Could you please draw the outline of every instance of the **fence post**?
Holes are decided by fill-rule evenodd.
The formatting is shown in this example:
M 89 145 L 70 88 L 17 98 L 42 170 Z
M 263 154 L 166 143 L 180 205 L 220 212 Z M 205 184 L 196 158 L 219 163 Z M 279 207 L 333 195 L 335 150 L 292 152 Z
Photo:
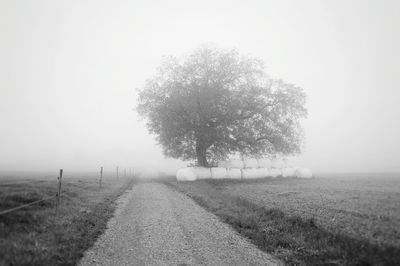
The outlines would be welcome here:
M 63 171 L 63 169 L 60 169 L 59 176 L 58 191 L 58 204 L 62 203 L 61 202 L 61 186 Z
M 100 188 L 102 188 L 102 181 L 103 171 L 103 167 L 101 167 L 100 172 L 100 181 L 99 179 Z
M 116 170 L 116 176 L 118 180 L 119 175 L 118 170 L 119 172 L 119 167 L 117 165 Z
M 56 213 L 57 213 L 59 205 L 60 205 L 61 193 L 61 181 L 63 173 L 63 169 L 60 169 L 58 179 L 58 185 L 56 199 Z

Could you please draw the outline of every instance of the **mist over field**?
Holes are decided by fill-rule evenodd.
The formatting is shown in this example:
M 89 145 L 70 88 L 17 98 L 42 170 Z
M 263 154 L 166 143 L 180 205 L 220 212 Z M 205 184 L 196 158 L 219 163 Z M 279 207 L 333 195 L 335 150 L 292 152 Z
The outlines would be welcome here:
M 134 0 L 0 0 L 0 265 L 339 265 L 400 265 L 400 0 L 202 0 Z
M 268 75 L 302 87 L 307 95 L 308 118 L 302 121 L 306 138 L 302 154 L 290 159 L 293 164 L 311 168 L 316 173 L 339 172 L 399 172 L 400 128 L 400 80 L 400 3 L 396 1 L 171 1 L 23 1 L 0 1 L 0 169 L 3 173 L 14 171 L 55 172 L 62 167 L 67 172 L 97 173 L 101 165 L 113 175 L 117 165 L 121 171 L 132 168 L 145 170 L 154 175 L 160 171 L 171 174 L 188 163 L 166 158 L 154 139 L 136 113 L 137 92 L 155 72 L 163 56 L 173 55 L 179 57 L 189 53 L 204 43 L 227 49 L 235 48 L 241 53 L 258 57 L 264 61 Z

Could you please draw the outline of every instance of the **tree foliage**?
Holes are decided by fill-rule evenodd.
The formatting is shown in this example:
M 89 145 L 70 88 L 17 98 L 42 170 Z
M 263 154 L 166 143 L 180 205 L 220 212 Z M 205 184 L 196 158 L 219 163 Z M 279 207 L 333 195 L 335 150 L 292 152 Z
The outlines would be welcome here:
M 166 156 L 186 160 L 197 160 L 198 165 L 204 166 L 237 153 L 256 156 L 265 155 L 289 155 L 301 152 L 303 136 L 300 119 L 306 117 L 307 113 L 305 106 L 305 94 L 302 89 L 294 85 L 271 79 L 266 75 L 262 61 L 248 56 L 242 56 L 235 50 L 223 50 L 206 47 L 201 47 L 182 60 L 173 57 L 165 58 L 154 77 L 147 80 L 145 85 L 139 92 L 139 103 L 137 109 L 140 115 L 147 119 L 147 125 L 150 132 L 156 135 L 156 139 L 163 149 Z

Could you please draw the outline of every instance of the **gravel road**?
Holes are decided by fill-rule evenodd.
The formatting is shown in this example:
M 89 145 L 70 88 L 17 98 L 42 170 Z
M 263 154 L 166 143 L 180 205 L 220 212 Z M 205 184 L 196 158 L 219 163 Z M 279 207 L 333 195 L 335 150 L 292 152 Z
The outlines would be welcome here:
M 280 262 L 274 259 L 269 255 L 261 251 L 241 237 L 227 225 L 219 221 L 217 217 L 205 210 L 188 197 L 160 183 L 142 183 L 135 186 L 120 198 L 115 215 L 108 223 L 108 228 L 91 249 L 87 251 L 79 265 L 226 265 L 280 265 Z

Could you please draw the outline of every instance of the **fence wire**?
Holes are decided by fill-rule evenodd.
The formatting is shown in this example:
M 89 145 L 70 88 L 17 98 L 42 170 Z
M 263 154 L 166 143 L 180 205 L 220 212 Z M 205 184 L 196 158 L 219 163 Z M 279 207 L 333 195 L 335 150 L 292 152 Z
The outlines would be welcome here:
M 57 197 L 57 195 L 53 195 L 33 202 L 22 205 L 6 210 L 0 212 L 0 215 L 3 215 L 14 211 L 20 209 L 36 204 L 47 200 L 52 199 Z

